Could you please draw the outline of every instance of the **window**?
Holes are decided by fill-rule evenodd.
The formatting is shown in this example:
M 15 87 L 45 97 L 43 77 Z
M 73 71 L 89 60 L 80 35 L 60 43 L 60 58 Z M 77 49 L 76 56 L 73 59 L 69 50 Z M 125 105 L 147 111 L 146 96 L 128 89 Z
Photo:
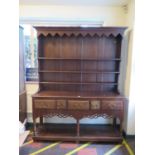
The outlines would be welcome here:
M 25 55 L 24 53 L 25 59 L 25 64 L 26 76 L 25 74 L 26 78 L 26 81 L 38 81 L 38 69 L 37 52 L 37 35 L 36 31 L 31 25 L 25 24 L 21 26 L 24 28 L 24 46 L 25 50 L 24 48 Z

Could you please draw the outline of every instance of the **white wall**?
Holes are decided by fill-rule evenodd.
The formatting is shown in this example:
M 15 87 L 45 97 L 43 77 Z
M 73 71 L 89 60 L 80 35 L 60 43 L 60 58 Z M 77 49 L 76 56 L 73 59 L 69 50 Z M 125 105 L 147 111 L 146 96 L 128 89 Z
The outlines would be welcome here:
M 128 11 L 127 22 L 129 29 L 129 37 L 128 54 L 127 68 L 126 72 L 125 89 L 124 93 L 125 93 L 126 96 L 129 96 L 129 103 L 127 107 L 126 108 L 126 115 L 127 113 L 125 120 L 126 123 L 125 128 L 126 132 L 130 135 L 136 134 L 135 133 L 135 106 L 136 102 L 135 93 L 135 83 L 134 85 L 135 79 L 135 72 L 134 68 L 135 68 L 134 64 L 135 64 L 134 60 L 135 56 L 133 52 L 132 53 L 133 49 L 134 29 L 134 17 L 135 7 L 134 0 L 131 0 L 128 6 Z
M 105 6 L 107 7 L 91 6 L 88 7 L 84 6 L 47 6 L 39 5 L 41 6 L 31 5 L 24 6 L 22 4 L 20 7 L 20 19 L 32 19 L 37 20 L 42 19 L 46 20 L 61 21 L 98 21 L 105 22 L 103 23 L 107 26 L 126 26 L 126 15 L 122 7 L 112 7 Z
M 52 24 L 63 25 L 67 23 L 75 23 L 78 21 L 83 22 L 81 21 L 86 21 L 98 23 L 103 23 L 104 21 L 104 26 L 127 26 L 131 27 L 131 26 L 133 22 L 133 17 L 132 13 L 133 9 L 133 4 L 131 5 L 130 3 L 129 7 L 129 11 L 120 6 L 115 7 L 113 6 L 104 6 L 106 7 L 92 6 L 87 7 L 85 6 L 47 6 L 39 5 L 41 6 L 31 5 L 21 5 L 20 8 L 20 21 L 25 22 L 31 22 L 35 24 L 38 24 L 37 20 L 38 21 L 52 21 Z M 127 73 L 126 71 L 126 67 L 122 67 L 121 70 L 122 70 L 122 74 L 120 78 L 120 80 L 122 84 L 120 87 L 120 91 L 128 97 L 129 97 L 130 79 L 131 66 L 132 60 L 131 62 L 131 57 L 132 49 L 131 51 L 132 43 L 132 36 L 130 39 L 129 44 L 129 48 L 128 45 L 128 33 L 127 33 L 125 38 L 123 41 L 123 52 L 122 57 L 123 55 L 124 62 L 122 62 L 122 66 L 126 66 L 127 63 Z M 133 114 L 134 108 L 130 108 L 134 106 L 132 104 L 129 99 L 129 106 L 126 107 L 126 115 L 125 119 L 124 128 L 126 130 L 127 134 L 134 134 L 133 119 Z M 28 104 L 28 121 L 32 121 L 31 117 L 32 111 L 32 104 L 31 95 L 36 92 L 38 88 L 38 84 L 26 84 Z M 108 123 L 112 120 L 108 121 L 101 118 L 97 118 L 99 119 L 87 120 L 89 119 L 82 120 L 83 123 L 87 122 L 88 123 Z M 50 119 L 50 122 L 66 122 L 70 123 L 74 122 L 74 120 L 70 118 L 67 119 L 62 121 L 62 119 L 54 118 L 55 119 Z M 123 83 L 123 78 L 126 78 L 125 83 Z M 129 53 L 127 55 L 127 49 L 129 49 Z

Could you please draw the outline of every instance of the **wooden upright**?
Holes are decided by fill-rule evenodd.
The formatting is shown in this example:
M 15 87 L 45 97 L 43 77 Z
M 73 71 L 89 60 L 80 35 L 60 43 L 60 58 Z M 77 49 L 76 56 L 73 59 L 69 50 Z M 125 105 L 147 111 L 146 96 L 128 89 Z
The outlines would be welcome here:
M 38 59 L 39 87 L 39 91 L 33 95 L 33 106 L 34 140 L 52 140 L 75 141 L 87 141 L 122 142 L 122 126 L 124 110 L 124 105 L 126 101 L 125 97 L 121 95 L 118 91 L 121 56 L 121 44 L 124 32 L 126 28 L 122 27 L 83 28 L 76 27 L 36 27 L 38 36 Z M 96 117 L 113 118 L 113 124 L 108 126 L 101 125 L 96 126 L 88 125 L 81 125 L 79 121 L 83 118 L 98 118 Z M 78 122 L 74 125 L 65 124 L 63 125 L 55 124 L 48 124 L 44 123 L 44 117 L 51 117 L 56 116 L 64 118 L 67 117 L 73 117 Z M 40 118 L 40 123 L 36 125 L 36 118 Z M 120 125 L 116 125 L 116 119 L 119 119 Z
M 20 25 L 19 27 L 19 121 L 23 122 L 22 123 L 26 121 L 27 117 L 27 108 L 26 97 L 25 82 L 25 74 L 24 59 L 24 34 L 23 29 Z

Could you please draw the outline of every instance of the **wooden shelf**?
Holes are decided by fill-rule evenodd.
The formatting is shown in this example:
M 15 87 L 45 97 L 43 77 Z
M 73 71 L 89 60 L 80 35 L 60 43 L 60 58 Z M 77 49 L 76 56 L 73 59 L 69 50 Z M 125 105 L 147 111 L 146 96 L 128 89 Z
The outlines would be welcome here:
M 115 130 L 111 125 L 89 125 L 84 124 L 80 125 L 80 134 L 78 137 L 76 129 L 76 125 L 72 124 L 65 125 L 65 126 L 62 124 L 45 124 L 41 126 L 36 127 L 38 128 L 37 129 L 36 135 L 33 136 L 33 139 L 36 140 L 50 140 L 55 141 L 59 140 L 68 141 L 95 141 L 100 142 L 98 141 L 111 142 L 121 142 L 122 140 L 122 136 L 120 132 L 119 133 L 119 128 L 118 126 Z
M 64 97 L 75 98 L 79 97 L 79 96 L 83 98 L 104 98 L 102 97 L 107 98 L 122 98 L 122 96 L 117 92 L 103 92 L 99 91 L 91 92 L 74 91 L 75 92 L 71 91 L 73 92 L 65 91 L 42 91 L 38 92 L 32 96 L 39 98 L 39 97 L 43 98 L 41 97 L 47 97 L 47 98 L 51 97 L 55 97 L 64 98 Z
M 52 70 L 41 70 L 38 72 L 43 73 L 73 73 L 82 74 L 80 73 L 87 74 L 118 74 L 121 72 L 113 71 L 70 71 L 72 70 L 68 71 L 62 71 L 54 70 L 56 71 Z
M 48 57 L 38 57 L 38 60 L 73 60 L 86 61 L 121 61 L 121 59 L 119 58 L 105 58 L 101 59 L 97 58 L 56 58 L 50 57 L 52 58 Z
M 55 81 L 49 82 L 50 81 L 46 82 L 45 81 L 43 82 L 40 81 L 39 83 L 42 84 L 60 84 L 73 85 L 79 85 L 83 84 L 87 85 L 91 84 L 89 85 L 94 84 L 98 84 L 111 85 L 118 85 L 118 83 L 112 82 L 55 82 L 57 81 L 53 82 Z

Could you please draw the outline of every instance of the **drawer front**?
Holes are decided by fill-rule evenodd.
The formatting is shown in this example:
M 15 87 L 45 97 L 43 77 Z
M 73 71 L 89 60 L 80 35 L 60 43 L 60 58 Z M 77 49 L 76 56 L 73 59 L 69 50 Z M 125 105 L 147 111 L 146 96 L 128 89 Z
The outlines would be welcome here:
M 42 109 L 40 108 L 47 109 L 56 109 L 56 100 L 36 100 L 34 101 L 35 105 L 35 109 L 36 108 Z
M 57 109 L 66 109 L 67 108 L 66 101 L 67 100 L 57 100 Z
M 68 109 L 75 110 L 89 110 L 89 101 L 73 100 L 69 100 L 68 103 Z
M 91 109 L 94 110 L 99 110 L 100 108 L 100 101 L 96 100 L 92 100 L 91 103 Z
M 121 101 L 107 101 L 103 100 L 102 103 L 102 109 L 106 109 L 117 110 L 122 110 L 123 108 L 123 102 Z

